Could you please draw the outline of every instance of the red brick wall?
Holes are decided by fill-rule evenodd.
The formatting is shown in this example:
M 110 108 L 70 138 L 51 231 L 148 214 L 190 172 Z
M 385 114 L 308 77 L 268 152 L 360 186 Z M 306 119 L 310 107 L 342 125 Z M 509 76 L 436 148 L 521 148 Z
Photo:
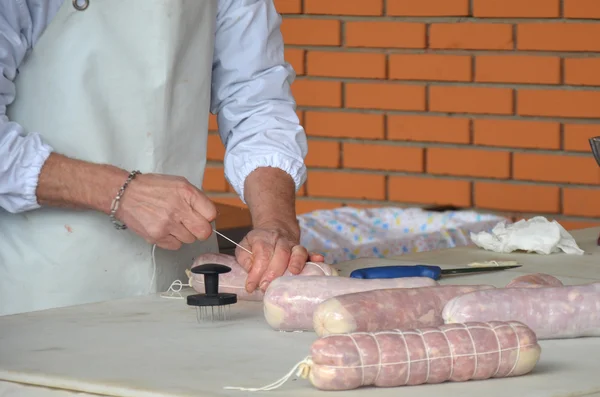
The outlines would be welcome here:
M 344 205 L 452 205 L 524 217 L 540 214 L 558 220 L 570 228 L 600 224 L 600 169 L 592 158 L 587 138 L 600 135 L 600 0 L 274 0 L 280 13 L 284 14 L 282 30 L 286 44 L 286 57 L 299 75 L 293 86 L 299 116 L 309 136 L 308 179 L 298 198 L 298 212 Z M 240 203 L 225 182 L 222 169 L 223 147 L 217 135 L 210 135 L 209 156 L 211 162 L 204 187 L 217 202 Z M 210 130 L 217 131 L 213 117 Z

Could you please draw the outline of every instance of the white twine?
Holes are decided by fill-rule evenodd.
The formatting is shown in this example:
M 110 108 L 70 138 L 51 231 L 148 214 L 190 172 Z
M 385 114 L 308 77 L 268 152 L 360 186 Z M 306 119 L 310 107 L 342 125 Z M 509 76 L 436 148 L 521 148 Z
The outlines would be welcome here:
M 377 374 L 373 384 L 375 384 L 383 367 L 407 364 L 407 375 L 404 385 L 409 383 L 412 364 L 428 362 L 426 384 L 429 379 L 432 360 L 451 359 L 451 365 L 449 379 L 454 375 L 454 362 L 456 358 L 467 357 L 475 357 L 474 371 L 471 378 L 475 376 L 478 369 L 478 357 L 485 355 L 498 354 L 498 361 L 496 370 L 491 377 L 496 376 L 500 369 L 503 355 L 500 353 L 517 350 L 517 354 L 513 366 L 506 376 L 510 376 L 514 371 L 520 359 L 520 349 L 535 345 L 533 343 L 524 345 L 521 344 L 515 327 L 512 323 L 508 323 L 492 326 L 488 323 L 484 323 L 488 327 L 476 325 L 468 326 L 464 324 L 443 330 L 435 329 L 426 331 L 416 330 L 403 331 L 398 329 L 374 332 L 355 332 L 351 334 L 333 334 L 322 337 L 322 339 L 344 335 L 350 337 L 355 346 L 360 361 L 360 365 L 348 366 L 320 365 L 318 366 L 334 369 L 361 369 L 361 386 L 365 386 L 365 368 L 377 367 Z M 473 348 L 473 353 L 454 354 L 453 349 L 449 349 L 450 355 L 430 357 L 428 352 L 429 348 L 423 335 L 434 333 L 442 333 L 451 348 L 449 340 L 446 333 L 450 331 L 457 331 L 464 330 L 468 332 Z M 380 335 L 398 335 L 402 337 L 405 345 L 407 360 L 385 363 L 381 363 L 382 351 L 376 337 Z M 225 387 L 223 389 L 255 392 L 256 391 L 267 391 L 279 388 L 292 377 L 295 371 L 298 377 L 307 378 L 313 363 L 312 358 L 308 356 L 293 367 L 291 371 L 277 381 L 259 388 Z M 378 354 L 378 364 L 364 364 L 362 355 L 358 344 L 354 338 L 358 335 L 366 335 L 375 338 Z M 494 350 L 477 352 L 475 342 L 470 329 L 483 329 L 493 331 L 499 346 Z M 416 335 L 421 337 L 425 346 L 426 358 L 418 359 L 411 359 L 409 347 L 405 335 Z M 517 338 L 517 347 L 501 348 L 500 342 L 496 329 L 510 327 Z
M 251 391 L 249 392 L 264 391 L 268 391 L 276 389 L 280 387 L 291 378 L 295 373 L 297 377 L 301 377 L 303 378 L 307 377 L 312 363 L 310 356 L 307 356 L 305 359 L 297 363 L 288 373 L 278 380 L 268 385 L 258 388 L 231 387 L 224 387 L 224 389 L 228 390 Z
M 191 279 L 192 277 L 188 271 L 188 276 L 190 279 L 187 284 L 183 284 L 183 281 L 178 280 L 173 281 L 167 291 L 161 293 L 160 297 L 167 299 L 185 299 L 180 292 L 183 287 L 192 287 Z M 151 251 L 151 255 L 153 270 L 149 288 L 149 293 L 153 293 L 153 285 L 157 270 L 155 255 L 156 244 L 153 244 Z M 237 246 L 252 255 L 252 252 L 216 230 L 213 229 L 214 232 Z M 240 290 L 245 289 L 245 286 L 235 286 L 219 283 L 219 286 L 227 288 Z M 323 273 L 325 276 L 326 271 L 322 266 L 317 263 L 309 261 L 305 263 L 318 267 Z M 176 291 L 175 287 L 180 287 Z

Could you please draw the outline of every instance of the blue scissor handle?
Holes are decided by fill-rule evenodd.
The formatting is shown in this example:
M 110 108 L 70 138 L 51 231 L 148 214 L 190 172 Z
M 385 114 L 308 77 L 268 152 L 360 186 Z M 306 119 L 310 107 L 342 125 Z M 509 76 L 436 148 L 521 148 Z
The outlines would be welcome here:
M 441 278 L 441 268 L 437 266 L 423 265 L 409 265 L 403 266 L 397 265 L 399 266 L 386 266 L 357 269 L 351 272 L 350 277 L 353 278 L 369 279 L 386 278 L 427 277 L 437 280 Z

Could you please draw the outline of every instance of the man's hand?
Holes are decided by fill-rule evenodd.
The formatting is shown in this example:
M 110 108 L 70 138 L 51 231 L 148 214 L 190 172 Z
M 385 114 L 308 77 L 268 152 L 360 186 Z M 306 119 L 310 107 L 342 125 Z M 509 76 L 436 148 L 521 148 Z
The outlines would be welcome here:
M 284 274 L 287 269 L 293 274 L 300 274 L 308 259 L 312 261 L 323 261 L 322 257 L 317 255 L 309 255 L 306 249 L 299 244 L 300 238 L 300 230 L 295 211 L 295 188 L 293 179 L 283 170 L 270 167 L 263 167 L 255 170 L 246 177 L 244 188 L 244 195 L 252 216 L 253 230 L 242 240 L 242 246 L 252 251 L 252 256 L 240 248 L 236 250 L 237 261 L 249 272 L 246 284 L 246 290 L 251 293 L 258 287 L 264 291 L 272 280 Z
M 150 244 L 156 244 L 163 249 L 178 250 L 183 243 L 192 243 L 198 240 L 206 240 L 212 233 L 211 221 L 215 220 L 217 213 L 216 208 L 209 198 L 184 178 L 157 174 L 137 175 L 125 191 L 118 210 L 115 215 L 121 221 L 126 224 L 128 228 L 142 237 Z
M 258 288 L 263 292 L 274 279 L 284 274 L 286 270 L 296 275 L 301 272 L 307 261 L 320 262 L 324 260 L 323 256 L 308 252 L 303 246 L 299 245 L 299 237 L 281 228 L 256 228 L 248 233 L 240 244 L 253 253 L 252 255 L 238 247 L 236 251 L 236 259 L 248 273 L 246 284 L 246 291 L 251 292 Z
M 217 212 L 215 205 L 199 190 L 183 178 L 165 175 L 147 174 L 137 176 L 129 185 L 124 193 L 115 216 L 136 233 L 152 244 L 156 243 L 159 247 L 175 250 L 180 248 L 183 243 L 190 243 L 208 238 L 212 232 L 211 221 L 215 219 Z M 112 202 L 120 188 L 128 177 L 128 172 L 113 166 L 91 163 L 73 159 L 53 153 L 45 163 L 40 174 L 36 195 L 40 205 L 92 209 L 109 215 Z

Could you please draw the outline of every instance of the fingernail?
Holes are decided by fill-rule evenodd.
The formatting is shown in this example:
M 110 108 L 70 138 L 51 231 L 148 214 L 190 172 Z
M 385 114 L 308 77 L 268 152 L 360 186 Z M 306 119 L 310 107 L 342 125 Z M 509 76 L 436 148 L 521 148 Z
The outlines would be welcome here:
M 255 290 L 256 286 L 256 284 L 252 282 L 248 283 L 247 283 L 246 287 L 247 291 L 252 292 Z
M 265 280 L 266 281 L 263 281 L 260 285 L 260 289 L 264 291 L 268 287 L 269 283 L 269 282 Z

